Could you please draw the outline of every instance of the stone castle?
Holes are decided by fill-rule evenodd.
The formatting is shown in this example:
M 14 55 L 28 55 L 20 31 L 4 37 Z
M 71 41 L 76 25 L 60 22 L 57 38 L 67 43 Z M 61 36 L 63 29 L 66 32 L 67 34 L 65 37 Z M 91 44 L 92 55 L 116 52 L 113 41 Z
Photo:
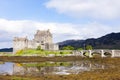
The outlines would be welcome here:
M 28 40 L 27 37 L 23 38 L 15 37 L 13 41 L 13 52 L 17 52 L 15 51 L 25 49 L 31 48 L 29 49 L 35 49 L 39 46 L 42 48 L 40 49 L 47 50 L 59 50 L 59 49 L 58 45 L 53 43 L 52 39 L 52 35 L 49 30 L 45 30 L 47 31 L 43 30 L 45 31 L 38 30 L 36 34 L 34 35 L 34 39 L 32 40 Z

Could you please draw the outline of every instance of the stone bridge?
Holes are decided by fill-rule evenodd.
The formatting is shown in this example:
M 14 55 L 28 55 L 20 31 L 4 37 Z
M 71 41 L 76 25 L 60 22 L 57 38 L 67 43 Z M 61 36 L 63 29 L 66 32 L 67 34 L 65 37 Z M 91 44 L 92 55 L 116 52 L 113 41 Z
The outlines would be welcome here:
M 89 58 L 90 57 L 93 57 L 93 53 L 94 55 L 96 53 L 101 55 L 101 57 L 107 57 L 106 53 L 107 54 L 108 54 L 112 57 L 120 57 L 120 50 L 83 50 L 79 51 L 75 50 L 74 52 L 73 50 L 73 55 L 78 56 L 85 56 L 84 53 L 88 53 Z

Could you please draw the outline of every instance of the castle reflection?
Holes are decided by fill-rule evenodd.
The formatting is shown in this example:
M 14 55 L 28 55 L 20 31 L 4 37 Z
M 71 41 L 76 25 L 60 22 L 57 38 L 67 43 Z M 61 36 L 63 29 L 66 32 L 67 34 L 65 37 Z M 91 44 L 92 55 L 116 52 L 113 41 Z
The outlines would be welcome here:
M 99 64 L 95 63 L 92 63 L 88 61 L 76 61 L 74 62 L 36 62 L 32 63 L 34 62 L 26 63 L 11 63 L 7 62 L 7 63 L 0 64 L 0 75 L 24 75 L 35 76 L 50 75 L 63 75 L 76 74 L 86 71 L 88 71 L 98 69 L 104 69 L 109 67 L 106 65 Z

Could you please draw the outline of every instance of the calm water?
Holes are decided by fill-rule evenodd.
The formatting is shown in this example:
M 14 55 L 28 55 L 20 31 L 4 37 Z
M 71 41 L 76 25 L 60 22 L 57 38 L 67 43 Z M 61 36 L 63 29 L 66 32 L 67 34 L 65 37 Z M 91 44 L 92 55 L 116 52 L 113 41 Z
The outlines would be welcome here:
M 35 76 L 50 75 L 63 75 L 76 74 L 86 71 L 88 71 L 98 69 L 104 69 L 109 67 L 106 65 L 99 64 L 95 63 L 91 63 L 88 61 L 77 61 L 75 62 L 36 62 L 32 63 L 34 62 L 26 63 L 20 63 L 4 62 L 0 62 L 0 75 L 30 75 Z

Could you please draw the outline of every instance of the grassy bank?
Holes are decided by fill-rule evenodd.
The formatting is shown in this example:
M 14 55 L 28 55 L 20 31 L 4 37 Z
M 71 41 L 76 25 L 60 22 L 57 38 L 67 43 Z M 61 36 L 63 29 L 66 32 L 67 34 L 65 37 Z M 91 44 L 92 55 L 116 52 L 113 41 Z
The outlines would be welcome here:
M 68 54 L 72 54 L 72 52 L 70 51 L 52 51 L 42 50 L 30 49 L 26 49 L 24 50 L 20 50 L 16 52 L 17 53 L 13 55 L 18 56 L 31 56 L 29 55 L 38 56 L 46 57 L 49 56 L 63 56 Z
M 95 62 L 105 64 L 113 65 L 116 67 L 112 67 L 107 69 L 101 70 L 102 69 L 92 71 L 88 71 L 77 74 L 65 75 L 49 75 L 36 77 L 34 76 L 10 76 L 8 75 L 4 76 L 0 76 L 0 80 L 120 80 L 120 58 L 82 58 L 78 57 L 79 59 L 77 60 L 89 60 L 89 61 L 94 63 Z M 52 59 L 56 59 L 55 61 L 59 60 L 60 58 L 61 57 L 57 57 Z M 70 60 L 66 57 L 67 58 L 62 58 L 61 56 L 62 60 Z M 76 58 L 77 57 L 72 57 L 71 60 L 75 60 Z

